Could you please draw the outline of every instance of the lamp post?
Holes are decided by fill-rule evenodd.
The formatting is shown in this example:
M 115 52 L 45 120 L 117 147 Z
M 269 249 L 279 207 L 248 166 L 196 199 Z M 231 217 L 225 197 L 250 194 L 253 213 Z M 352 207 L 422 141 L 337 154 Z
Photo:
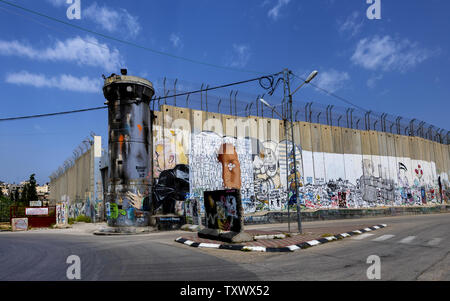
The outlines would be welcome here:
M 300 207 L 299 190 L 299 186 L 297 174 L 296 149 L 295 151 L 294 133 L 293 108 L 292 109 L 293 101 L 292 96 L 304 85 L 310 83 L 317 75 L 319 71 L 313 71 L 304 82 L 300 85 L 291 93 L 289 76 L 291 73 L 291 71 L 286 69 L 284 72 L 285 84 L 287 89 L 288 99 L 288 109 L 290 113 L 290 120 L 292 143 L 292 152 L 294 168 L 295 190 L 295 194 L 297 206 L 297 210 L 298 232 L 302 234 L 301 214 Z M 262 98 L 260 100 L 263 104 L 267 106 L 277 113 L 284 121 L 286 126 L 287 122 L 287 118 L 280 115 L 275 109 Z M 289 177 L 289 167 L 287 163 L 286 169 L 287 177 Z M 288 187 L 289 183 L 288 179 L 287 179 L 286 186 Z M 289 199 L 288 201 L 288 210 L 289 208 Z M 286 152 L 287 154 L 287 147 Z

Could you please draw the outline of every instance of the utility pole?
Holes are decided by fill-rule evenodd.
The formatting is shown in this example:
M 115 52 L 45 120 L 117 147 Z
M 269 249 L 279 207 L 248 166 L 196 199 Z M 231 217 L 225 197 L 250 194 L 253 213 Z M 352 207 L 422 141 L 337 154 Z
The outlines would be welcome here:
M 293 104 L 292 95 L 296 93 L 302 86 L 311 82 L 317 75 L 318 71 L 313 71 L 304 82 L 300 85 L 291 93 L 289 76 L 293 73 L 289 69 L 284 69 L 283 71 L 284 93 L 282 106 L 286 103 L 286 108 L 282 107 L 284 112 L 281 114 L 272 106 L 262 98 L 259 98 L 261 102 L 272 110 L 272 118 L 274 111 L 284 122 L 286 145 L 286 179 L 287 195 L 288 217 L 288 227 L 290 232 L 290 220 L 289 197 L 289 169 L 288 146 L 288 131 L 287 126 L 288 114 L 290 114 L 290 126 L 292 149 L 293 164 L 294 170 L 295 192 L 297 207 L 298 232 L 302 233 L 300 200 L 299 195 L 299 180 L 297 176 L 297 170 L 296 153 L 294 137 L 294 131 Z M 303 167 L 302 165 L 302 172 L 304 175 Z
M 287 116 L 288 113 L 287 108 L 281 111 L 283 111 L 283 122 L 285 137 L 285 141 L 286 163 L 286 192 L 287 190 L 286 199 L 286 203 L 288 211 L 288 232 L 290 232 L 290 221 L 289 190 L 289 159 L 288 152 L 289 154 L 288 147 L 288 132 L 287 125 L 288 127 Z M 283 103 L 287 103 L 285 104 L 288 105 L 287 99 L 289 98 L 289 89 L 287 84 L 286 83 L 288 79 L 287 79 L 289 75 L 287 70 L 286 68 L 283 72 L 284 86 L 284 92 Z
M 290 88 L 290 70 L 285 69 L 284 73 L 285 79 L 285 84 L 289 99 L 288 100 L 288 108 L 290 116 L 290 120 L 291 140 L 292 148 L 293 164 L 294 172 L 295 196 L 297 207 L 297 214 L 298 232 L 302 234 L 301 212 L 299 192 L 299 180 L 297 176 L 297 171 L 296 152 L 294 134 L 293 108 L 293 103 L 292 96 Z M 288 166 L 287 175 L 287 179 L 289 179 L 289 164 Z M 289 190 L 289 181 L 287 181 L 288 192 Z

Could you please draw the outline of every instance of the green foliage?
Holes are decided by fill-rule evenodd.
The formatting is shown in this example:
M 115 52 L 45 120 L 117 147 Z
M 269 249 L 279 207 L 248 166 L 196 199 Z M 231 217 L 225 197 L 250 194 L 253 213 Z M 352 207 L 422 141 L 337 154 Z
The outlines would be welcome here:
M 28 183 L 27 183 L 23 186 L 20 198 L 20 202 L 26 202 L 28 198 Z
M 35 174 L 31 174 L 28 182 L 23 186 L 22 191 L 20 198 L 20 201 L 25 202 L 26 202 L 28 205 L 30 201 L 37 201 L 38 199 L 37 191 L 36 186 Z
M 19 191 L 17 188 L 14 192 L 14 196 L 13 201 L 18 202 L 20 201 Z
M 28 201 L 37 201 L 38 199 L 38 197 L 36 187 L 37 186 L 35 178 L 35 174 L 31 174 L 30 177 L 28 187 Z
M 91 218 L 87 216 L 83 215 L 81 215 L 77 217 L 76 220 L 78 222 L 82 222 L 91 223 Z
M 13 205 L 13 201 L 8 198 L 4 196 L 0 196 L 0 221 L 8 221 L 10 217 L 10 206 Z
M 73 223 L 74 225 L 75 219 L 74 218 L 70 218 L 69 216 L 68 220 L 68 224 L 72 225 Z
M 335 235 L 328 233 L 323 234 L 321 236 L 322 238 L 334 236 Z

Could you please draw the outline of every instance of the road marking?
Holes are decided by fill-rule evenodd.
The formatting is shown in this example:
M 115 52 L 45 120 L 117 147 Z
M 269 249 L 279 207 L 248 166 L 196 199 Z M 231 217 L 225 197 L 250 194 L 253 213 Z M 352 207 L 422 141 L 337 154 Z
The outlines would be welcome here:
M 191 245 L 195 242 L 193 241 L 188 240 L 183 243 L 187 245 Z
M 362 234 L 362 232 L 358 230 L 354 230 L 356 231 L 353 231 L 353 233 Z
M 376 238 L 371 241 L 384 241 L 389 239 L 395 236 L 396 235 L 386 234 L 388 235 L 383 235 Z
M 354 236 L 353 239 L 357 240 L 361 240 L 374 235 L 374 234 L 365 233 L 357 236 Z
M 314 240 L 306 242 L 311 246 L 314 246 L 320 244 L 320 242 L 316 240 Z
M 220 246 L 219 244 L 205 243 L 200 243 L 199 246 L 201 248 L 219 248 Z
M 415 236 L 409 236 L 405 238 L 398 242 L 406 244 L 411 242 L 417 237 Z
M 340 235 L 344 237 L 346 237 L 351 236 L 349 234 L 345 233 L 341 233 Z
M 381 228 L 378 226 L 373 226 L 373 228 L 377 229 Z
M 266 247 L 258 246 L 245 246 L 244 245 L 243 250 L 254 251 L 266 252 Z
M 372 231 L 372 229 L 368 228 L 363 229 L 368 232 Z
M 287 246 L 287 248 L 288 248 L 292 251 L 294 251 L 300 249 L 299 247 L 295 245 L 290 245 L 292 246 Z
M 432 246 L 438 245 L 442 240 L 442 238 L 435 238 L 433 239 L 427 243 L 427 245 Z

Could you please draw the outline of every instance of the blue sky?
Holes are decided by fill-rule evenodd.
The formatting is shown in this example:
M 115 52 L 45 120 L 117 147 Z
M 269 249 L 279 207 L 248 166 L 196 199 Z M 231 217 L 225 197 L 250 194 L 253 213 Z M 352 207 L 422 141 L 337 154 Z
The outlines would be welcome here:
M 154 82 L 165 76 L 198 84 L 204 82 L 213 85 L 255 77 L 249 70 L 270 73 L 289 68 L 296 74 L 305 76 L 312 70 L 318 70 L 319 74 L 314 83 L 350 100 L 354 103 L 368 109 L 422 120 L 441 128 L 449 129 L 450 60 L 449 52 L 450 2 L 445 0 L 381 0 L 381 20 L 370 20 L 365 16 L 368 5 L 365 0 L 338 1 L 326 0 L 287 0 L 209 1 L 205 0 L 123 1 L 95 1 L 81 0 L 81 20 L 68 20 L 66 16 L 67 5 L 64 0 L 8 0 L 27 8 L 109 35 L 160 51 L 204 62 L 243 70 L 234 71 L 195 64 L 114 42 L 28 13 L 0 2 L 0 88 L 2 92 L 0 118 L 70 110 L 104 105 L 101 74 L 118 73 L 121 67 L 127 67 L 130 74 L 144 76 Z M 103 137 L 103 145 L 107 145 L 107 112 L 105 110 L 57 117 L 5 122 L 0 122 L 0 180 L 17 183 L 35 173 L 40 184 L 49 181 L 48 176 L 72 155 L 72 150 L 93 131 Z M 310 101 L 341 106 L 345 104 L 309 86 L 297 92 L 299 101 Z M 253 94 L 262 93 L 250 86 L 246 92 Z

